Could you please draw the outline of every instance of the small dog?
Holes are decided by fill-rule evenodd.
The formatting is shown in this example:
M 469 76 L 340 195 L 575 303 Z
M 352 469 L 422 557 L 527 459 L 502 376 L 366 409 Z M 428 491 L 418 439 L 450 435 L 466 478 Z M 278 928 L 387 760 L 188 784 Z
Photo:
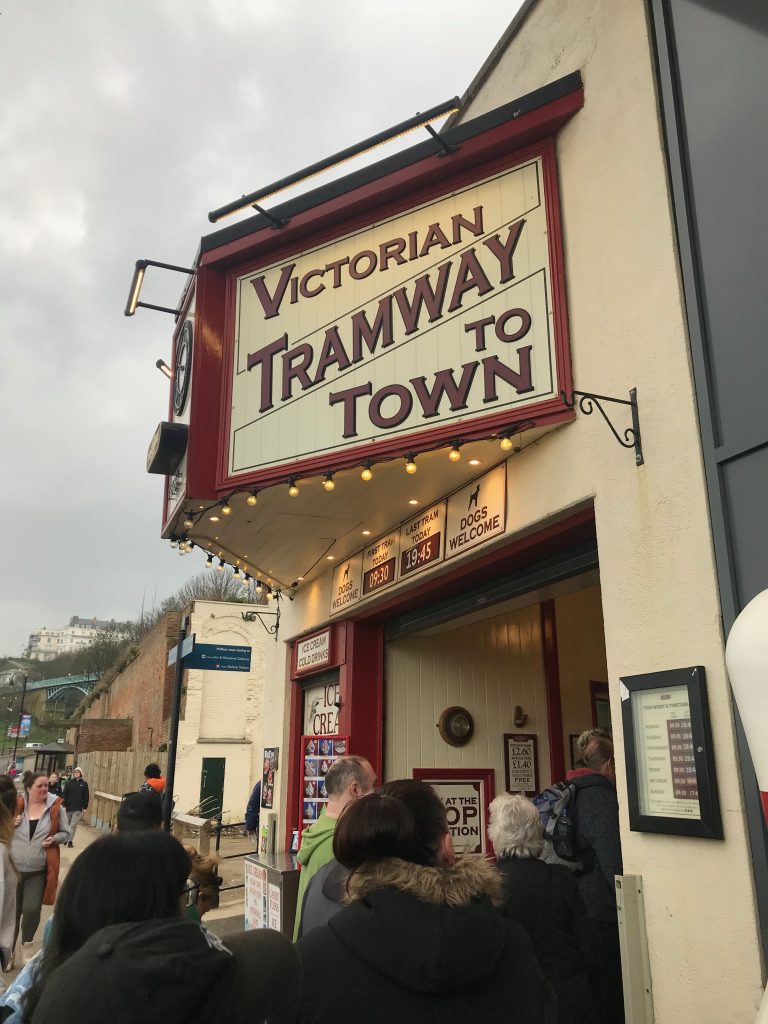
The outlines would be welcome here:
M 220 857 L 214 853 L 206 856 L 201 855 L 193 846 L 185 846 L 184 848 L 190 857 L 192 864 L 190 872 L 190 880 L 198 885 L 198 891 L 196 905 L 200 918 L 210 910 L 219 908 L 219 891 L 223 881 L 217 870 L 220 863 Z

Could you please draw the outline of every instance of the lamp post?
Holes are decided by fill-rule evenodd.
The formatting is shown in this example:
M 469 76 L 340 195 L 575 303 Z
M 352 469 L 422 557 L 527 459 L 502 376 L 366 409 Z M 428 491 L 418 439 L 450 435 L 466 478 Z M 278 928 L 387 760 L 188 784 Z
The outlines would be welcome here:
M 23 677 L 22 693 L 15 740 L 13 754 L 13 762 L 15 765 L 21 727 L 28 676 L 27 672 L 16 672 L 12 679 L 12 684 L 15 684 L 19 676 Z

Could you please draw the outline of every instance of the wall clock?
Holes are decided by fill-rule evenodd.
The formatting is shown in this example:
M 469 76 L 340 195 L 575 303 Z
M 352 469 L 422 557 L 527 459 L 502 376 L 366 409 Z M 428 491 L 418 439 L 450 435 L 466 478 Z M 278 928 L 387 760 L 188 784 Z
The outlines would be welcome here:
M 173 403 L 174 415 L 179 416 L 185 408 L 188 394 L 192 360 L 193 326 L 191 320 L 187 320 L 184 324 L 176 345 L 173 379 Z
M 443 740 L 450 745 L 458 747 L 467 744 L 472 737 L 474 729 L 474 721 L 469 711 L 459 706 L 451 706 L 443 711 L 437 724 L 438 729 Z

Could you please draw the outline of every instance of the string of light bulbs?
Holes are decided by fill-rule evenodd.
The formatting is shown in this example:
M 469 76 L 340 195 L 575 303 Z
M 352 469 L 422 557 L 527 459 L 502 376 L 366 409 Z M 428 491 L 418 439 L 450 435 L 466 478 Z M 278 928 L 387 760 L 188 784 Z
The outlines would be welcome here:
M 228 495 L 206 506 L 186 511 L 183 523 L 185 533 L 180 536 L 171 535 L 171 547 L 178 550 L 180 555 L 190 554 L 198 545 L 187 536 L 186 531 L 194 528 L 209 511 L 209 520 L 215 523 L 222 517 L 229 518 L 233 513 L 232 499 L 241 494 L 246 493 L 245 504 L 252 508 L 258 504 L 258 488 L 243 488 L 234 490 Z M 260 596 L 266 591 L 269 599 L 279 600 L 283 592 L 245 570 L 241 573 L 238 565 L 232 565 L 233 575 L 241 580 L 244 588 L 254 584 L 254 593 Z M 484 440 L 498 440 L 501 450 L 506 453 L 515 449 L 513 437 L 536 425 L 534 421 L 529 420 L 514 424 L 509 428 Z M 435 449 L 407 452 L 404 461 L 404 471 L 413 476 L 418 470 L 417 457 Z M 450 442 L 448 459 L 455 464 L 462 460 L 461 449 L 466 442 L 461 437 Z M 378 464 L 373 460 L 364 460 L 360 475 L 362 482 L 369 482 L 374 476 L 373 468 Z M 329 493 L 335 490 L 334 471 L 329 469 L 322 477 L 322 487 Z M 223 558 L 207 552 L 206 568 L 213 568 L 214 558 L 219 557 L 218 571 L 223 572 L 228 564 Z M 287 480 L 289 497 L 299 496 L 298 476 L 290 476 Z M 288 594 L 290 600 L 304 577 L 300 576 L 292 584 Z M 395 460 L 388 459 L 380 461 L 390 462 Z M 322 554 L 315 564 L 323 558 Z

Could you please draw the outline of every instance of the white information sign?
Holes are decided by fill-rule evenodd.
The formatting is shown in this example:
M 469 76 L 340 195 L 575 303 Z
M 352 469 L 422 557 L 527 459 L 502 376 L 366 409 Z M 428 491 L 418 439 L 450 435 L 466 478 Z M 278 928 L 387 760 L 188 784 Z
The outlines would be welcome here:
M 281 924 L 280 920 L 281 896 L 281 891 L 279 886 L 269 882 L 268 887 L 268 902 L 267 927 L 276 931 L 280 931 Z
M 251 860 L 246 858 L 245 867 L 245 924 L 246 930 L 254 930 L 266 927 L 267 917 L 267 869 Z
M 680 685 L 659 689 L 634 691 L 632 695 L 638 777 L 638 806 L 640 814 L 662 817 L 701 819 L 691 723 L 691 717 L 687 686 Z
M 362 552 L 358 552 L 337 566 L 333 573 L 330 614 L 339 614 L 360 600 L 362 589 Z
M 506 464 L 504 462 L 448 499 L 445 550 L 445 558 L 450 559 L 505 532 L 506 524 Z
M 363 578 L 362 595 L 366 596 L 395 582 L 398 575 L 399 537 L 399 532 L 395 532 L 377 540 L 363 550 Z
M 296 672 L 301 673 L 330 664 L 330 648 L 331 638 L 329 629 L 310 637 L 296 642 Z
M 401 578 L 420 572 L 433 564 L 440 562 L 443 557 L 445 529 L 445 502 L 440 502 L 403 524 L 400 531 L 400 557 L 399 572 Z
M 484 810 L 481 793 L 483 784 L 476 782 L 444 782 L 436 781 L 430 783 L 446 807 L 447 819 L 453 842 L 454 849 L 457 854 L 484 853 L 486 848 Z
M 535 156 L 514 167 L 349 234 L 240 276 L 235 283 L 236 309 L 228 469 L 232 477 L 322 454 L 330 466 L 334 456 L 381 437 L 415 439 L 426 430 L 505 412 L 518 417 L 522 409 L 558 396 L 550 251 L 551 227 L 547 216 L 542 159 Z

